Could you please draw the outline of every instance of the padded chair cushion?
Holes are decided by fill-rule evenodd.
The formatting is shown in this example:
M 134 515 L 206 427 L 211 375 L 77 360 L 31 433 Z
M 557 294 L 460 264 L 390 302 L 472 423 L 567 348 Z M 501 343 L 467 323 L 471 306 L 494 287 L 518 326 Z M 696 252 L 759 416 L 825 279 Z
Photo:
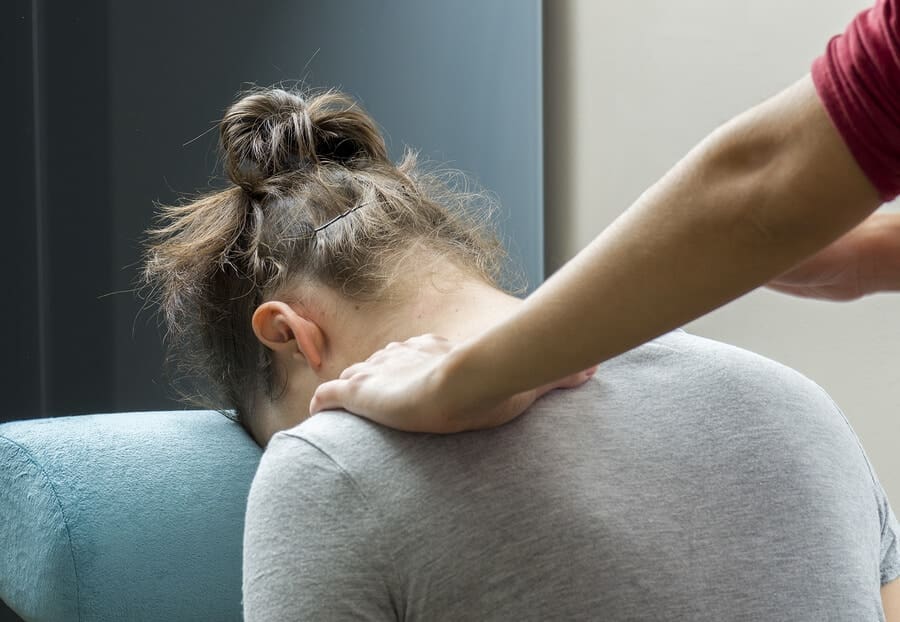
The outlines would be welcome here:
M 246 500 L 262 451 L 239 425 L 210 410 L 90 415 L 17 421 L 0 425 L 0 597 L 26 621 L 241 620 L 241 572 L 242 538 Z

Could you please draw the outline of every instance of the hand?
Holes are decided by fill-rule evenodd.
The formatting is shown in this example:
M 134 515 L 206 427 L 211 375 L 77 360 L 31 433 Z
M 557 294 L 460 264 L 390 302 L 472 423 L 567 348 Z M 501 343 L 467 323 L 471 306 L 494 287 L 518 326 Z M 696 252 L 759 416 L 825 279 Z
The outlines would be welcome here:
M 553 383 L 500 400 L 485 400 L 478 396 L 490 393 L 489 378 L 484 378 L 484 387 L 474 386 L 470 380 L 460 391 L 449 371 L 452 356 L 457 346 L 444 338 L 433 335 L 424 335 L 399 343 L 391 343 L 362 362 L 346 368 L 338 379 L 324 383 L 317 388 L 310 405 L 310 414 L 324 410 L 342 408 L 376 422 L 399 430 L 415 432 L 450 433 L 494 427 L 506 423 L 525 411 L 535 400 L 553 389 L 578 387 L 594 375 L 596 367 L 572 375 Z
M 886 256 L 883 240 L 890 234 L 896 236 L 895 215 L 883 214 L 874 214 L 861 224 L 825 248 L 770 282 L 768 288 L 797 296 L 842 301 L 853 300 L 889 287 L 879 275 L 890 266 L 882 265 Z

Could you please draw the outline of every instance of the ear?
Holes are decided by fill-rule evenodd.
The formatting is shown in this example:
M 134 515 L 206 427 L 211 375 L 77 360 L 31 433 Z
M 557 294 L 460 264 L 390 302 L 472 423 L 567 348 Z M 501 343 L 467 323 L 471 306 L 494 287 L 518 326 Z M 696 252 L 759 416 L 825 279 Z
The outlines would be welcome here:
M 290 356 L 302 356 L 314 371 L 321 369 L 324 344 L 324 334 L 317 324 L 289 305 L 280 301 L 266 301 L 255 310 L 252 319 L 252 325 L 255 335 L 261 343 L 274 352 Z

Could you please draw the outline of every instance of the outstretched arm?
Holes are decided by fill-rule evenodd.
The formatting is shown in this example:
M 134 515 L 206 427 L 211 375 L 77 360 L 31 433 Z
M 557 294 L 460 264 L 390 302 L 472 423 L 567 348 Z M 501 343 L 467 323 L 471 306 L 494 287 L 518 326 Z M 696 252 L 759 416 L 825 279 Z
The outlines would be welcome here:
M 458 350 L 448 362 L 451 378 L 460 378 L 464 385 L 495 370 L 492 399 L 512 394 L 611 357 L 685 323 L 769 281 L 809 255 L 832 242 L 870 215 L 882 200 L 854 160 L 820 102 L 809 76 L 781 93 L 729 122 L 703 141 L 582 252 L 537 290 L 513 319 Z
M 341 379 L 321 386 L 311 405 L 311 411 L 340 406 L 394 427 L 447 432 L 498 425 L 518 414 L 508 398 L 594 365 L 679 326 L 763 284 L 840 237 L 871 214 L 882 203 L 878 193 L 860 169 L 826 112 L 808 75 L 788 89 L 730 121 L 703 141 L 577 256 L 534 292 L 514 317 L 470 342 L 434 351 L 427 364 L 406 362 L 401 349 L 349 369 Z M 386 385 L 405 388 L 387 397 L 382 391 Z

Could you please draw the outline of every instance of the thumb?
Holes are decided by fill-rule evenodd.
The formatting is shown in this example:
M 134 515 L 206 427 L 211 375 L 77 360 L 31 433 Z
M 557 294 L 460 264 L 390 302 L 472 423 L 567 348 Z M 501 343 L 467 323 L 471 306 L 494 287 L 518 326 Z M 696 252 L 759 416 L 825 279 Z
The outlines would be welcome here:
M 553 390 L 558 389 L 568 389 L 577 387 L 583 384 L 592 378 L 599 367 L 596 364 L 595 366 L 560 379 L 542 386 L 537 389 L 537 395 L 540 397 Z

